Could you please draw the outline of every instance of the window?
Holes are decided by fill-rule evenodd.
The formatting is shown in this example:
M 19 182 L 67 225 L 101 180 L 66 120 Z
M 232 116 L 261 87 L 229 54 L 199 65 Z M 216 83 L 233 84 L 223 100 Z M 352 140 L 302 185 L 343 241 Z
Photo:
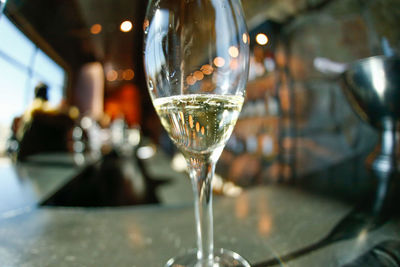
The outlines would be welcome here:
M 54 106 L 60 103 L 63 95 L 66 74 L 65 70 L 40 49 L 31 41 L 5 16 L 0 16 L 0 36 L 1 40 L 0 45 L 0 154 L 4 154 L 6 141 L 10 133 L 10 129 L 13 118 L 20 116 L 29 105 L 34 97 L 34 87 L 40 82 L 47 84 L 49 88 L 48 94 L 50 103 Z

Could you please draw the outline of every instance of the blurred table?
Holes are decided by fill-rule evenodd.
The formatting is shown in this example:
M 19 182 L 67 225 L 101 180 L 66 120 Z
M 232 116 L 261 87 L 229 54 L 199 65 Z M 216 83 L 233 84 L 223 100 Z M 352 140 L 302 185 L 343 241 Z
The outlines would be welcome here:
M 126 207 L 100 208 L 84 208 L 48 207 L 38 206 L 40 196 L 44 196 L 63 185 L 77 169 L 65 171 L 60 165 L 58 171 L 49 169 L 48 178 L 57 176 L 56 181 L 45 180 L 25 181 L 21 183 L 48 184 L 37 192 L 22 198 L 20 207 L 25 207 L 26 202 L 30 208 L 20 208 L 17 213 L 3 208 L 12 206 L 16 203 L 3 203 L 0 221 L 0 266 L 121 266 L 152 267 L 163 266 L 167 259 L 195 246 L 195 233 L 190 184 L 185 175 L 175 173 L 178 177 L 168 185 L 162 194 L 166 198 L 174 194 L 173 200 L 159 205 L 146 205 Z M 247 189 L 237 197 L 216 196 L 214 203 L 215 246 L 231 249 L 246 257 L 252 264 L 261 262 L 294 252 L 316 243 L 322 239 L 355 208 L 352 203 L 296 187 L 285 185 L 265 185 Z M 387 240 L 400 240 L 400 220 L 398 216 L 394 216 L 369 231 L 361 231 L 355 236 L 316 248 L 292 260 L 282 264 L 282 266 L 341 266 L 353 260 L 381 242 Z M 155 156 L 151 173 L 167 173 L 159 169 L 168 161 L 164 157 Z M 9 179 L 13 175 L 11 170 L 2 173 L 1 179 Z M 22 189 L 14 192 L 14 199 L 18 199 L 17 195 L 30 191 Z M 3 183 L 1 191 L 5 192 L 7 184 Z

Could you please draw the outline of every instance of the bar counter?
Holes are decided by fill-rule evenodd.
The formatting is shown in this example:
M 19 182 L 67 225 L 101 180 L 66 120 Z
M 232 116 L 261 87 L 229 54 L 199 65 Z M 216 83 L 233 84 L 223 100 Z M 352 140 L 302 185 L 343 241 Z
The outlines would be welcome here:
M 173 175 L 174 179 L 164 186 L 158 188 L 157 192 L 161 199 L 160 204 L 112 207 L 76 207 L 44 206 L 43 202 L 67 184 L 84 166 L 65 168 L 71 160 L 69 156 L 49 157 L 60 162 L 50 167 L 31 162 L 15 165 L 9 162 L 1 162 L 0 266 L 121 266 L 152 267 L 162 266 L 171 257 L 178 255 L 195 246 L 195 232 L 190 183 L 185 174 L 175 172 L 165 166 L 169 164 L 165 156 L 157 155 L 150 160 L 155 167 L 149 168 L 151 173 L 161 172 L 165 175 Z M 323 241 L 333 229 L 340 227 L 355 212 L 353 203 L 315 193 L 285 184 L 273 184 L 256 186 L 246 189 L 236 197 L 214 196 L 214 231 L 215 247 L 223 247 L 234 251 L 248 259 L 252 266 L 343 266 L 364 255 L 383 241 L 400 241 L 400 221 L 397 215 L 383 221 L 377 221 L 372 225 L 367 223 L 358 230 L 352 223 L 345 234 L 338 234 L 330 241 Z

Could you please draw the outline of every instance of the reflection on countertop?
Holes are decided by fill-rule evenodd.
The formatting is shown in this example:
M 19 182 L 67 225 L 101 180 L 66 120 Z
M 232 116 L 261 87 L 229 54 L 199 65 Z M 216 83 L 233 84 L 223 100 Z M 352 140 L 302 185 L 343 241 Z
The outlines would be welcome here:
M 94 157 L 86 154 L 83 161 L 76 161 L 76 155 L 67 153 L 50 153 L 31 156 L 25 162 L 13 162 L 7 159 L 3 159 L 0 164 L 0 218 L 12 216 L 22 212 L 36 208 L 41 205 L 58 206 L 73 206 L 100 207 L 133 205 L 157 203 L 168 204 L 191 202 L 192 198 L 191 191 L 186 189 L 190 187 L 190 181 L 184 173 L 178 173 L 172 170 L 166 155 L 159 151 L 150 157 L 141 159 L 132 155 L 122 155 L 114 151 L 100 157 Z M 145 146 L 140 149 L 145 148 L 149 150 L 151 146 Z
M 139 208 L 103 208 L 99 209 L 63 208 L 42 208 L 0 221 L 0 265 L 19 266 L 26 264 L 35 266 L 159 266 L 172 255 L 194 246 L 193 221 L 192 207 L 188 206 L 162 206 L 152 205 Z M 320 196 L 311 195 L 297 189 L 277 186 L 252 188 L 236 198 L 218 198 L 215 204 L 215 241 L 217 247 L 226 247 L 233 249 L 246 256 L 252 263 L 261 262 L 295 251 L 319 241 L 323 237 L 352 209 L 348 205 Z M 283 266 L 340 266 L 351 261 L 382 241 L 390 239 L 400 239 L 399 220 L 394 219 L 371 232 L 363 231 L 349 239 L 326 246 L 281 265 Z
M 153 156 L 140 160 L 111 153 L 99 159 L 93 158 L 78 166 L 71 154 L 51 154 L 35 156 L 28 161 L 14 165 L 7 161 L 1 161 L 0 228 L 0 266 L 159 266 L 171 256 L 195 246 L 194 241 L 192 199 L 189 180 L 185 173 L 173 171 L 169 157 L 158 150 Z M 284 183 L 273 183 L 248 187 L 235 197 L 216 196 L 214 208 L 215 247 L 226 247 L 244 255 L 255 266 L 342 266 L 361 256 L 383 241 L 400 240 L 400 221 L 397 203 L 398 179 L 394 178 L 384 185 L 364 171 L 348 171 L 352 168 L 363 170 L 363 158 L 355 158 L 325 170 Z M 156 184 L 148 198 L 131 198 L 141 188 L 147 188 L 149 182 Z M 143 200 L 154 204 L 134 206 L 130 205 L 143 204 Z M 358 177 L 351 177 L 355 172 Z

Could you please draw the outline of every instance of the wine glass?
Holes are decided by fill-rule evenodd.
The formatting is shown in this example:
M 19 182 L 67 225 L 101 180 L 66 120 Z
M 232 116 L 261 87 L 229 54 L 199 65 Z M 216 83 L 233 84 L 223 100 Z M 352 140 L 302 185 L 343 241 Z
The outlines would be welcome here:
M 238 118 L 243 103 L 248 73 L 249 49 L 249 38 L 240 0 L 150 0 L 147 10 L 144 26 L 145 41 L 144 46 L 144 62 L 149 93 L 162 124 L 175 144 L 186 159 L 194 193 L 194 202 L 197 236 L 197 249 L 187 254 L 169 260 L 165 266 L 221 267 L 226 266 L 250 266 L 242 257 L 235 253 L 224 249 L 214 249 L 213 240 L 212 196 L 211 182 L 217 162 Z

